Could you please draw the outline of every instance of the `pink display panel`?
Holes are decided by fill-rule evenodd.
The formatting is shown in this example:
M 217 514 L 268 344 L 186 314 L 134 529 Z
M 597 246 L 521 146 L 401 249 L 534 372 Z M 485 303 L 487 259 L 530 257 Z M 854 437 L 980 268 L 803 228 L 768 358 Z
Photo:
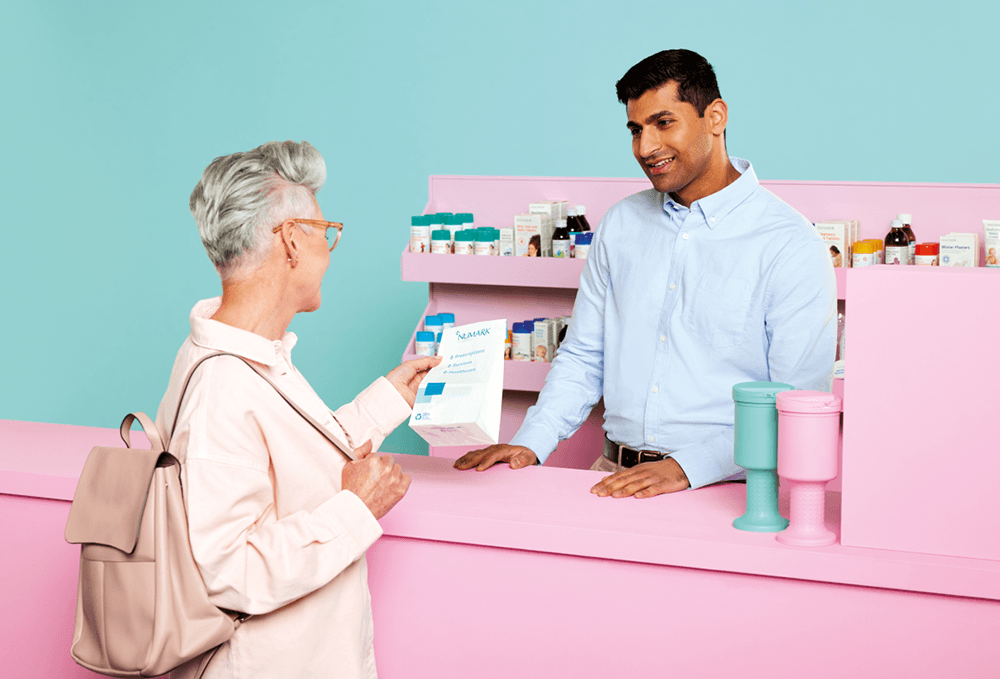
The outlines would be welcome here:
M 843 544 L 848 545 L 1000 560 L 1000 495 L 995 488 L 1000 474 L 1000 444 L 996 427 L 1000 413 L 1000 363 L 996 356 L 1000 331 L 1000 270 L 916 267 L 872 267 L 851 271 L 847 281 L 850 300 L 845 401 L 843 473 Z

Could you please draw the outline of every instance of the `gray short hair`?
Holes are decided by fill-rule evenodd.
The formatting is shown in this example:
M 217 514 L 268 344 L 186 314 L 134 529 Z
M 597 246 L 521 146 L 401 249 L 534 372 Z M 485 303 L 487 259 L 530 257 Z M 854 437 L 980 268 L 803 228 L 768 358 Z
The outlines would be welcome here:
M 287 218 L 308 216 L 314 195 L 326 181 L 326 165 L 320 153 L 307 142 L 271 141 L 248 152 L 236 153 L 216 158 L 205 170 L 191 195 L 189 206 L 209 257 L 224 280 L 238 270 L 254 269 L 263 262 L 270 250 L 271 229 Z

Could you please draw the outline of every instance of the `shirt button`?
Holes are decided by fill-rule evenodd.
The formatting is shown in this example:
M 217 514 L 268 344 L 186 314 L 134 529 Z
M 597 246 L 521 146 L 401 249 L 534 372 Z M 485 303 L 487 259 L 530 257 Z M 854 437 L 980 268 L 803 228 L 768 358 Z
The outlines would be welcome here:
M 653 436 L 649 436 L 647 440 L 651 443 L 655 442 L 655 437 Z
M 689 235 L 686 233 L 683 234 L 683 239 L 685 240 L 689 239 Z
M 676 285 L 672 283 L 671 283 L 669 287 L 670 290 L 674 290 L 676 287 Z
M 666 336 L 665 335 L 661 335 L 659 339 L 660 343 L 665 342 L 666 338 Z
M 710 222 L 714 223 L 716 222 L 716 218 L 712 217 L 710 218 Z
M 658 386 L 653 386 L 652 389 L 653 394 L 658 393 Z

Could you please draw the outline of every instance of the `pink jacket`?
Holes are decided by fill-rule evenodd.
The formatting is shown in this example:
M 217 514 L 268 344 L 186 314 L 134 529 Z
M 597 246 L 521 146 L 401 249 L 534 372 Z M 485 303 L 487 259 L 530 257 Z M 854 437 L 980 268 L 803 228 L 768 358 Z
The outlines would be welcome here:
M 182 461 L 182 479 L 193 553 L 214 604 L 257 616 L 244 623 L 211 663 L 204 677 L 281 677 L 375 677 L 372 621 L 364 553 L 383 532 L 372 514 L 355 494 L 341 490 L 341 472 L 346 460 L 247 365 L 232 357 L 217 357 L 199 367 L 189 385 L 170 448 Z M 161 430 L 169 433 L 183 379 L 196 359 L 214 351 L 230 351 L 255 362 L 293 400 L 334 434 L 346 451 L 371 439 L 375 448 L 411 413 L 408 405 L 389 382 L 381 377 L 351 402 L 333 413 L 291 363 L 290 353 L 298 338 L 291 332 L 276 342 L 209 319 L 222 301 L 218 298 L 199 302 L 191 312 L 191 334 L 179 350 L 156 420 Z M 185 677 L 187 668 L 180 668 L 170 676 Z

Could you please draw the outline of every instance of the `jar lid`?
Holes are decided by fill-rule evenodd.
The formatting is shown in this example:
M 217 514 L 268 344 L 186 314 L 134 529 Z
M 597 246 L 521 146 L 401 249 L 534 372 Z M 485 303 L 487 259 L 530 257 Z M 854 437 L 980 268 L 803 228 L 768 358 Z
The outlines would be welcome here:
M 471 242 L 476 240 L 476 229 L 464 229 L 455 233 L 455 241 L 469 241 Z
M 900 221 L 907 225 L 912 225 L 912 215 L 908 213 L 898 213 L 897 217 Z
M 426 315 L 424 322 L 425 327 L 429 325 L 433 325 L 434 326 L 438 325 L 442 325 L 442 321 L 439 316 L 435 315 Z
M 454 313 L 439 313 L 438 316 L 442 321 L 444 323 L 455 323 L 455 317 Z
M 926 256 L 934 256 L 939 254 L 939 243 L 921 243 L 915 245 L 915 255 Z
M 451 231 L 444 229 L 440 229 L 432 231 L 432 240 L 451 240 Z
M 775 401 L 775 396 L 780 392 L 795 390 L 794 386 L 784 383 L 776 382 L 758 381 L 756 382 L 747 382 L 734 385 L 733 390 L 733 397 L 734 401 L 746 403 L 758 403 L 773 404 Z
M 430 331 L 417 331 L 416 334 L 416 338 L 415 338 L 417 342 L 430 342 L 434 341 L 434 333 Z
M 804 391 L 784 392 L 777 395 L 776 402 L 777 409 L 784 412 L 799 413 L 839 413 L 842 409 L 842 401 L 840 397 L 828 392 L 802 390 Z

